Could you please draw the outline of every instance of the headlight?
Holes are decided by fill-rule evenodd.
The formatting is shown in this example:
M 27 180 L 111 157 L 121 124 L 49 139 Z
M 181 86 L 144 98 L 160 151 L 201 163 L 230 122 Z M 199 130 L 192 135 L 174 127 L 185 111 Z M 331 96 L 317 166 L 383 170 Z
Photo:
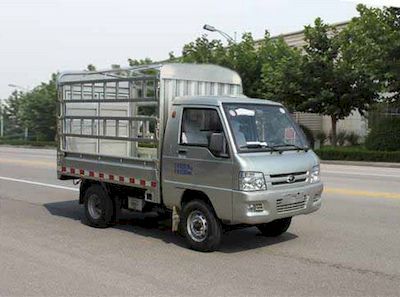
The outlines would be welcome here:
M 240 172 L 239 175 L 239 189 L 243 191 L 255 191 L 266 190 L 266 186 L 264 177 L 263 173 L 259 172 Z
M 321 166 L 317 165 L 313 167 L 310 175 L 310 183 L 316 183 L 320 181 L 320 167 Z

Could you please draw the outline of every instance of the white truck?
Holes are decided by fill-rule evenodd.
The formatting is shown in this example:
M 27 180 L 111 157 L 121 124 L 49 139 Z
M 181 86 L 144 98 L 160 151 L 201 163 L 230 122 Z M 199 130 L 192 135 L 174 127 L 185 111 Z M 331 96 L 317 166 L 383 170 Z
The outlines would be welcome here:
M 104 71 L 63 72 L 58 77 L 59 106 L 57 170 L 59 179 L 80 179 L 79 202 L 84 205 L 86 221 L 93 227 L 106 227 L 117 222 L 122 209 L 143 213 L 151 212 L 172 218 L 172 230 L 181 230 L 191 248 L 202 251 L 212 251 L 218 248 L 223 231 L 239 227 L 256 226 L 266 236 L 278 236 L 287 230 L 293 216 L 314 212 L 320 208 L 323 186 L 319 176 L 319 160 L 309 147 L 302 132 L 281 104 L 267 100 L 251 99 L 242 95 L 241 77 L 234 71 L 215 65 L 167 64 Z

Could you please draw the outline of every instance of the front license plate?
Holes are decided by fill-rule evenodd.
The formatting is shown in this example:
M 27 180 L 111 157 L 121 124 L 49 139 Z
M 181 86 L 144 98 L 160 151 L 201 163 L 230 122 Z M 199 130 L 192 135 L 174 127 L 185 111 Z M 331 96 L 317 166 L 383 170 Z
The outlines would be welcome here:
M 283 200 L 284 204 L 291 204 L 300 202 L 304 201 L 304 194 L 302 193 L 297 193 L 293 194 L 291 193 L 285 195 Z

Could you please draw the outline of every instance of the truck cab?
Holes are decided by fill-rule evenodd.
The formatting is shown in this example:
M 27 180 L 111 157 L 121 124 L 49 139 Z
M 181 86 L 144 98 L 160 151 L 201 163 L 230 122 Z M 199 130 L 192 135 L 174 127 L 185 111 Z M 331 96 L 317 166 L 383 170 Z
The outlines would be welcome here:
M 319 161 L 314 152 L 309 148 L 303 133 L 287 111 L 281 104 L 271 101 L 241 97 L 194 97 L 176 99 L 170 111 L 166 128 L 163 148 L 162 171 L 163 202 L 169 209 L 177 205 L 180 209 L 184 232 L 194 244 L 206 239 L 208 232 L 213 232 L 207 214 L 199 209 L 190 209 L 191 213 L 186 213 L 185 204 L 195 198 L 198 202 L 210 207 L 210 213 L 215 215 L 221 225 L 230 226 L 256 225 L 266 235 L 278 235 L 286 231 L 293 216 L 314 212 L 320 208 L 323 185 L 319 177 Z

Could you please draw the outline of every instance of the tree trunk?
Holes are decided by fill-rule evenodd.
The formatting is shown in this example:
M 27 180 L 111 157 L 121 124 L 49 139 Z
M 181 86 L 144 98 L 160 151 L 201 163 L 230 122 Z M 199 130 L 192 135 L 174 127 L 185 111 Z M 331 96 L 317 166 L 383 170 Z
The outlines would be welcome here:
M 336 116 L 333 116 L 332 114 L 331 119 L 331 145 L 335 147 L 337 146 L 337 120 Z

